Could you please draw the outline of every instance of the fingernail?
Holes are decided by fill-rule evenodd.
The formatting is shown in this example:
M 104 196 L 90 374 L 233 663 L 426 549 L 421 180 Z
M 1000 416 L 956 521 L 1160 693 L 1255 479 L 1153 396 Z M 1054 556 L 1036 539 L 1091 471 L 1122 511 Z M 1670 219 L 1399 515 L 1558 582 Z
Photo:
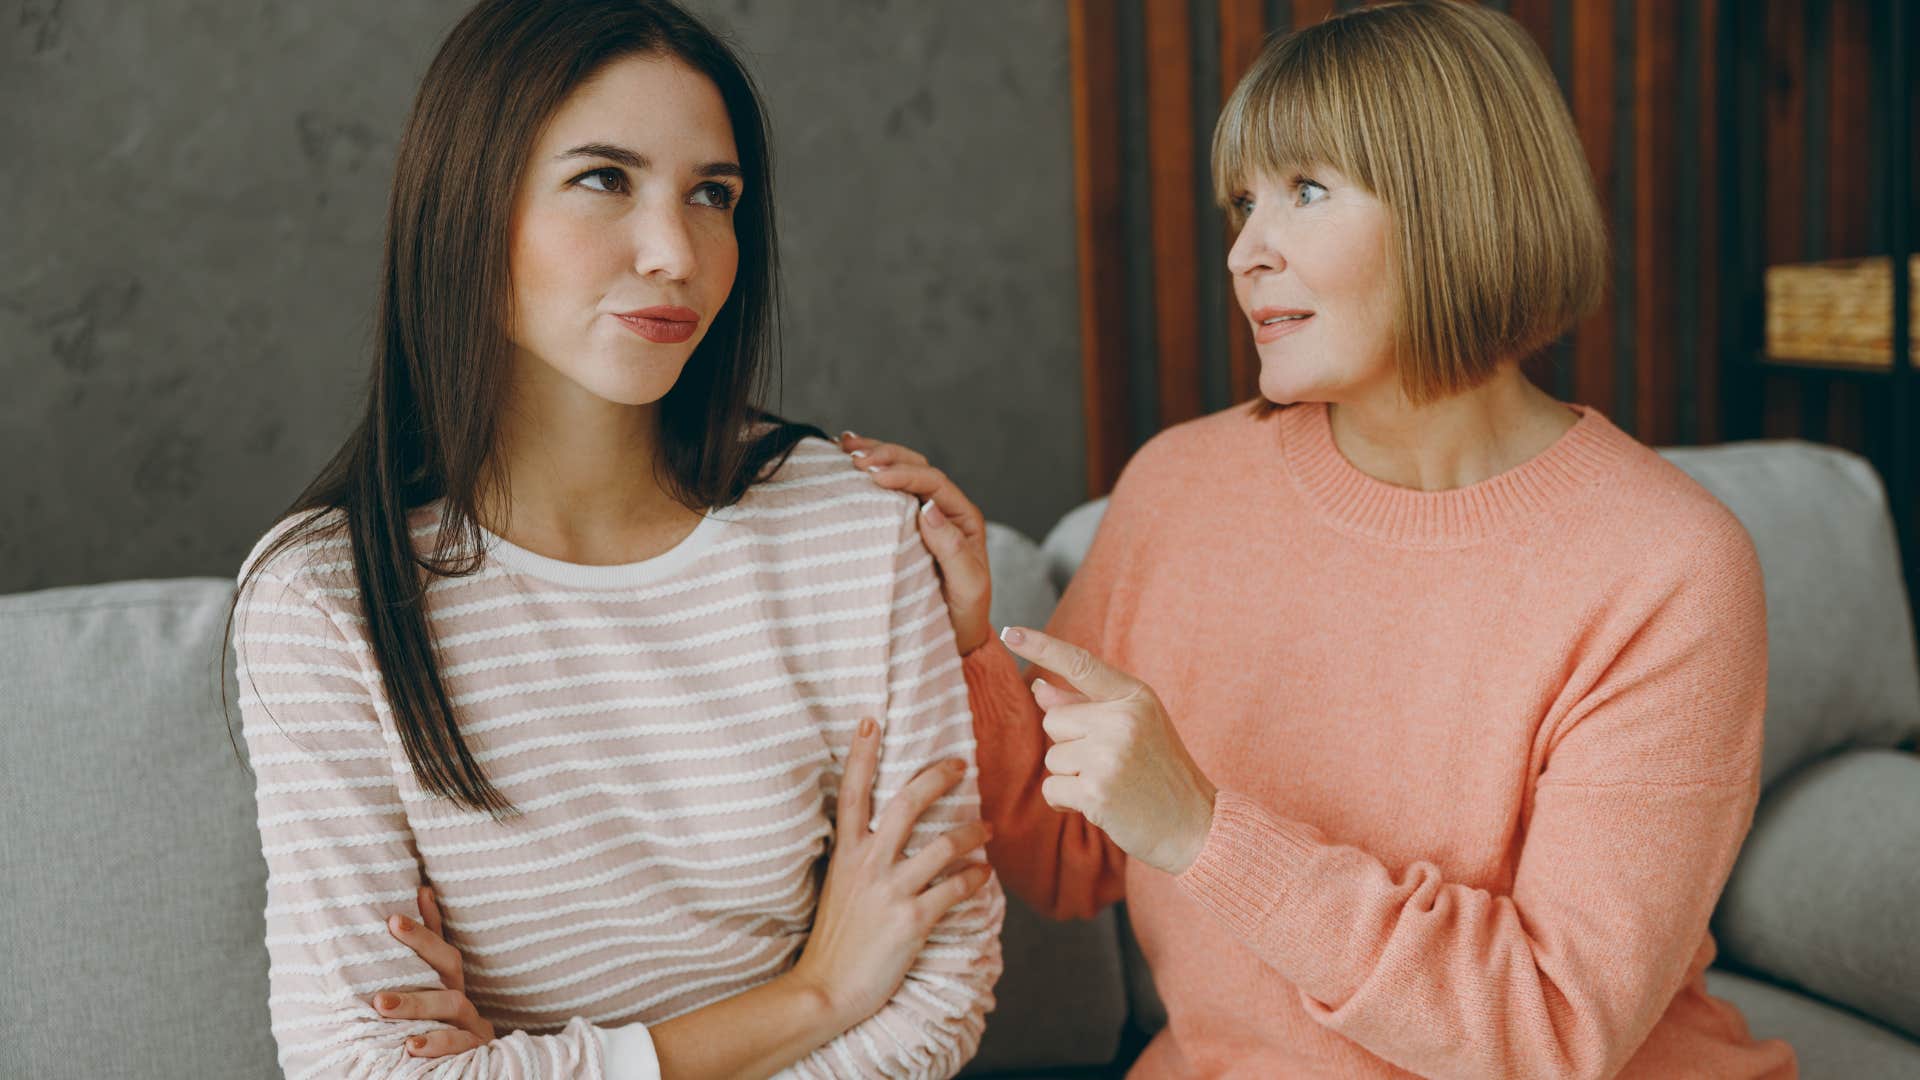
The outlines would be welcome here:
M 1023 644 L 1025 635 L 1021 627 L 1007 626 L 1001 632 L 1001 640 L 1007 644 L 1017 646 Z
M 845 430 L 840 433 L 839 438 L 843 440 L 851 438 L 859 438 L 852 430 Z
M 850 456 L 856 459 L 867 457 L 867 452 L 864 450 L 855 450 L 850 453 Z
M 957 773 L 962 773 L 967 769 L 967 764 L 964 760 L 954 759 L 949 761 L 947 766 L 950 771 Z
M 945 516 L 930 498 L 922 505 L 922 513 L 931 524 L 937 527 L 945 525 L 947 520 Z
M 408 1039 L 408 1046 L 415 1051 L 423 1050 L 426 1044 L 426 1038 L 423 1036 L 416 1036 Z
M 412 920 L 403 915 L 395 915 L 392 920 L 395 931 L 403 933 L 410 932 L 413 928 Z
M 1044 683 L 1043 679 L 1036 678 L 1030 686 L 1030 692 L 1037 694 Z
M 870 717 L 863 717 L 860 722 L 858 732 L 859 736 L 863 738 L 870 737 L 874 730 L 874 720 Z
M 375 1001 L 376 1007 L 382 1010 L 390 1010 L 397 1007 L 398 1000 L 395 995 L 387 993 L 376 994 Z
M 863 470 L 872 473 L 877 473 L 883 470 L 883 466 L 868 466 Z

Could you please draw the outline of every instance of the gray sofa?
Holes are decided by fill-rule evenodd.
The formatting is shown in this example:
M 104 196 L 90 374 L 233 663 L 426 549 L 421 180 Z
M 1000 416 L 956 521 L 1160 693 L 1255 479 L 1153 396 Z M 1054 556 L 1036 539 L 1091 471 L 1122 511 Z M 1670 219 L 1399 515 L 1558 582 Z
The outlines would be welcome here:
M 265 1005 L 264 880 L 249 777 L 221 719 L 216 651 L 232 586 L 223 579 L 178 579 L 64 588 L 0 598 L 0 844 L 7 887 L 0 908 L 0 1077 L 258 1077 L 278 1075 Z M 1754 537 L 1766 575 L 1771 657 L 1764 792 L 1753 830 L 1714 917 L 1721 955 L 1708 986 L 1743 1009 L 1756 1035 L 1783 1037 L 1796 1047 L 1808 1078 L 1920 1077 L 1920 755 L 1920 673 L 1882 485 L 1865 461 L 1842 451 L 1791 441 L 1663 451 L 1736 511 Z M 1015 902 L 1009 912 L 999 1004 L 969 1076 L 1116 1076 L 1165 1017 L 1118 908 L 1087 922 L 1045 923 Z M 1104 508 L 1096 501 L 1069 514 L 1040 546 L 1001 526 L 991 528 L 996 623 L 1043 624 Z

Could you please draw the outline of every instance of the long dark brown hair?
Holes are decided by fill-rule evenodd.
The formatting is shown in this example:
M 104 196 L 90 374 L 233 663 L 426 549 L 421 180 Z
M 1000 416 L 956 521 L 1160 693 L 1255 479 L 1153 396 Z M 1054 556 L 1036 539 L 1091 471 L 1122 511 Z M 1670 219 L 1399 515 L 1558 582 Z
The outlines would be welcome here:
M 483 0 L 453 28 L 425 75 L 400 143 L 388 214 L 372 364 L 364 413 L 344 445 L 281 516 L 299 519 L 259 553 L 241 579 L 240 590 L 284 548 L 344 530 L 350 540 L 360 601 L 394 722 L 416 777 L 425 789 L 497 818 L 517 812 L 473 758 L 460 732 L 436 658 L 424 607 L 430 579 L 472 574 L 485 559 L 477 506 L 506 490 L 497 450 L 498 417 L 508 379 L 509 226 L 517 185 L 538 132 L 572 90 L 613 60 L 638 55 L 672 55 L 713 80 L 725 104 L 743 172 L 744 192 L 733 213 L 740 259 L 732 291 L 659 408 L 659 480 L 676 499 L 695 511 L 731 505 L 816 428 L 787 423 L 758 410 L 777 363 L 778 274 L 769 140 L 762 106 L 751 78 L 727 44 L 670 0 Z M 431 554 L 420 554 L 409 531 L 408 511 L 443 499 Z M 229 639 L 241 593 L 237 591 L 226 622 Z

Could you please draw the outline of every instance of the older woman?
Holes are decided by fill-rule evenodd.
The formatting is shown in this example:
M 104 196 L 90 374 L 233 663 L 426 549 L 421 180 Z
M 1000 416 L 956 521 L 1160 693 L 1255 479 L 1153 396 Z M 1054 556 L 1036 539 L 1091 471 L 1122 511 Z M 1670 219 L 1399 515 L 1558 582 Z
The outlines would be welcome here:
M 1166 430 L 1134 457 L 1046 634 L 1016 627 L 991 640 L 981 515 L 911 450 L 843 435 L 881 485 L 927 498 L 921 530 L 940 562 L 970 690 L 992 860 L 1008 887 L 1051 917 L 1087 917 L 1123 897 L 1169 1015 L 1132 1076 L 1790 1077 L 1794 1052 L 1780 1040 L 1753 1041 L 1737 1009 L 1707 994 L 1702 974 L 1716 952 L 1707 921 L 1748 828 L 1758 791 L 1767 655 L 1761 573 L 1749 538 L 1728 509 L 1591 405 L 1562 403 L 1529 383 L 1518 362 L 1592 310 L 1604 285 L 1604 232 L 1576 134 L 1541 55 L 1514 21 L 1473 4 L 1418 3 L 1362 8 L 1271 43 L 1227 103 L 1212 144 L 1217 196 L 1240 228 L 1227 262 L 1259 353 L 1261 401 Z M 1050 673 L 1027 687 L 1015 655 Z

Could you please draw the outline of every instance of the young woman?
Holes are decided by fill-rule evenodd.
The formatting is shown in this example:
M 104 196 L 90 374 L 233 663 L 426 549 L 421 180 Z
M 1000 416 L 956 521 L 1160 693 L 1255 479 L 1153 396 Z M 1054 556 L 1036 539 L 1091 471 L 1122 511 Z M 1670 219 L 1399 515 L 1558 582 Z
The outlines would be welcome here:
M 1169 1017 L 1129 1076 L 1794 1077 L 1797 1061 L 1781 1040 L 1753 1041 L 1737 1008 L 1706 993 L 1703 972 L 1716 953 L 1707 921 L 1745 837 L 1757 798 L 1768 650 L 1760 568 L 1744 528 L 1714 497 L 1590 406 L 1558 402 L 1529 383 L 1518 362 L 1593 309 L 1606 274 L 1603 227 L 1578 139 L 1543 58 L 1516 22 L 1477 4 L 1429 2 L 1364 7 L 1270 43 L 1225 107 L 1212 144 L 1217 195 L 1239 229 L 1227 263 L 1259 353 L 1261 401 L 1166 430 L 1131 460 L 1046 634 L 1017 627 L 992 640 L 980 513 L 917 453 L 850 436 L 882 486 L 933 499 L 927 541 L 941 562 L 972 698 L 992 861 L 1011 889 L 1054 917 L 1086 916 L 1123 897 Z M 1026 686 L 1016 654 L 1049 674 Z
M 831 443 L 752 410 L 772 341 L 776 269 L 768 139 L 751 81 L 724 45 L 666 0 L 485 0 L 453 29 L 427 74 L 398 152 L 369 404 L 348 442 L 241 570 L 233 634 L 267 865 L 272 1026 L 288 1076 L 951 1076 L 975 1051 L 997 976 L 1003 899 L 984 864 L 967 697 L 944 604 L 910 497 L 874 490 Z

